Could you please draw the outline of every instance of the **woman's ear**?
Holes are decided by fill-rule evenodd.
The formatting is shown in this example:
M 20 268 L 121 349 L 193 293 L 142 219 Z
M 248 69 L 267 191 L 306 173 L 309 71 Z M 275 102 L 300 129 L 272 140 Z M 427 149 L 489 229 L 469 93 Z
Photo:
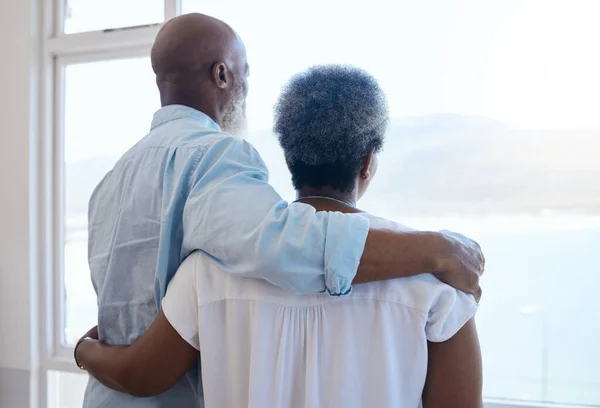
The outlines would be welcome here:
M 362 164 L 360 172 L 360 176 L 363 180 L 368 181 L 373 177 L 375 169 L 374 168 L 374 160 L 375 150 L 371 149 L 365 157 Z

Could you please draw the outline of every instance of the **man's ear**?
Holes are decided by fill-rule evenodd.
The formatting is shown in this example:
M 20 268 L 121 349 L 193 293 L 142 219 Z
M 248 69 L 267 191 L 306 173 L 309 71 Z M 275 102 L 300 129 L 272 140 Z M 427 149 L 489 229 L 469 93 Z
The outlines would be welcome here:
M 365 180 L 370 180 L 373 175 L 372 172 L 372 167 L 374 155 L 375 151 L 372 148 L 368 153 L 363 160 L 362 167 L 361 165 L 360 177 Z
M 223 89 L 227 87 L 230 81 L 230 75 L 228 69 L 224 62 L 218 62 L 213 65 L 212 72 L 212 79 L 215 84 L 218 88 Z

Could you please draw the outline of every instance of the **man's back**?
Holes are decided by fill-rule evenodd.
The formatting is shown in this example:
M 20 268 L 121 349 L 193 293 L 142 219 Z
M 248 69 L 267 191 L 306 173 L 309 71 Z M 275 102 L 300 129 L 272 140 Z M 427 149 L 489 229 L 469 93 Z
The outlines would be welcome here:
M 221 271 L 219 265 L 200 253 L 194 253 L 183 264 L 171 284 L 163 303 L 165 316 L 184 339 L 200 351 L 206 407 L 280 407 L 301 408 L 338 407 L 419 407 L 427 370 L 427 341 L 444 341 L 453 336 L 475 313 L 477 306 L 471 297 L 455 290 L 429 275 L 356 286 L 349 297 L 334 298 L 326 295 L 295 296 L 267 282 L 234 277 Z
M 369 223 L 362 217 L 337 213 L 316 213 L 310 206 L 289 206 L 268 183 L 268 171 L 258 152 L 246 141 L 221 132 L 219 126 L 205 114 L 186 106 L 171 105 L 162 108 L 155 115 L 150 133 L 123 156 L 97 187 L 90 201 L 88 258 L 94 286 L 98 296 L 98 329 L 100 339 L 109 344 L 129 344 L 141 336 L 156 316 L 159 304 L 169 282 L 185 257 L 195 250 L 201 250 L 218 260 L 223 270 L 234 275 L 264 279 L 296 292 L 342 294 L 348 291 L 364 247 Z M 84 407 L 148 407 L 194 406 L 198 401 L 198 375 L 192 371 L 167 393 L 152 399 L 137 399 L 112 391 L 91 377 L 84 400 Z M 288 274 L 297 265 L 302 265 L 301 273 Z
M 89 261 L 93 284 L 98 295 L 98 324 L 100 337 L 110 344 L 129 344 L 142 335 L 157 315 L 160 298 L 160 286 L 167 277 L 155 271 L 174 271 L 189 251 L 183 247 L 183 212 L 190 186 L 186 185 L 192 177 L 196 157 L 204 153 L 223 135 L 215 124 L 203 114 L 184 107 L 171 106 L 161 110 L 155 116 L 150 133 L 121 158 L 112 171 L 106 175 L 94 192 L 90 201 L 89 224 Z M 138 399 L 110 390 L 90 376 L 84 403 L 85 407 L 149 406 L 150 401 Z M 190 373 L 171 390 L 155 399 L 153 406 L 194 406 L 198 400 L 197 390 L 198 382 L 197 375 Z

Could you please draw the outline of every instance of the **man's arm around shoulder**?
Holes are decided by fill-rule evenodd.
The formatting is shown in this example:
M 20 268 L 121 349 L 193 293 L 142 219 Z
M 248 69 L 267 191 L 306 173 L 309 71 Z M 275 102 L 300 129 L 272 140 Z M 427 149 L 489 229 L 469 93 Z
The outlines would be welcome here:
M 369 229 L 368 219 L 356 214 L 317 212 L 311 206 L 300 204 L 288 205 L 269 184 L 267 167 L 250 143 L 225 135 L 200 160 L 192 177 L 193 183 L 184 211 L 184 249 L 189 252 L 199 249 L 219 260 L 225 271 L 241 276 L 260 278 L 297 293 L 316 293 L 326 291 L 333 295 L 343 295 L 350 292 L 352 282 L 356 283 L 404 277 L 431 271 L 444 281 L 462 290 L 479 295 L 478 279 L 483 269 L 483 257 L 477 244 L 459 235 L 431 232 L 402 232 L 387 230 Z

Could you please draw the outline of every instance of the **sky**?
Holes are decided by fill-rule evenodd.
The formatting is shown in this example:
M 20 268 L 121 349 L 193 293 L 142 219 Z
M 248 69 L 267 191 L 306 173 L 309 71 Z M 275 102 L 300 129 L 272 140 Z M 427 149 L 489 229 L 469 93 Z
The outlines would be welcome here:
M 367 69 L 378 78 L 389 95 L 393 114 L 397 116 L 418 116 L 441 112 L 479 115 L 501 120 L 519 128 L 555 129 L 600 128 L 600 75 L 600 54 L 597 50 L 600 37 L 600 2 L 593 0 L 481 0 L 389 1 L 307 0 L 292 8 L 274 0 L 249 1 L 233 0 L 210 3 L 202 0 L 184 0 L 185 11 L 205 11 L 231 23 L 246 41 L 254 78 L 251 99 L 274 100 L 281 84 L 293 73 L 315 63 L 352 63 Z M 270 112 L 261 106 L 254 118 L 268 124 Z
M 184 12 L 201 11 L 223 19 L 232 25 L 246 42 L 251 70 L 248 110 L 250 130 L 262 130 L 271 128 L 272 108 L 282 86 L 291 75 L 314 64 L 327 63 L 350 63 L 366 69 L 378 78 L 390 101 L 392 117 L 405 117 L 447 113 L 482 116 L 502 121 L 515 128 L 553 130 L 600 129 L 600 51 L 600 0 L 462 0 L 404 1 L 306 0 L 292 4 L 278 0 L 183 0 Z M 137 59 L 68 66 L 66 78 L 66 160 L 77 159 L 105 153 L 120 154 L 147 131 L 152 113 L 159 104 L 148 59 Z M 71 0 L 71 32 L 92 27 L 100 20 L 105 26 L 149 23 L 161 18 L 159 6 L 140 7 L 140 0 L 121 2 L 122 13 L 112 18 L 107 5 L 93 7 L 81 0 Z M 99 77 L 112 79 L 108 85 L 97 83 Z M 98 120 L 98 113 L 111 120 L 108 125 Z

